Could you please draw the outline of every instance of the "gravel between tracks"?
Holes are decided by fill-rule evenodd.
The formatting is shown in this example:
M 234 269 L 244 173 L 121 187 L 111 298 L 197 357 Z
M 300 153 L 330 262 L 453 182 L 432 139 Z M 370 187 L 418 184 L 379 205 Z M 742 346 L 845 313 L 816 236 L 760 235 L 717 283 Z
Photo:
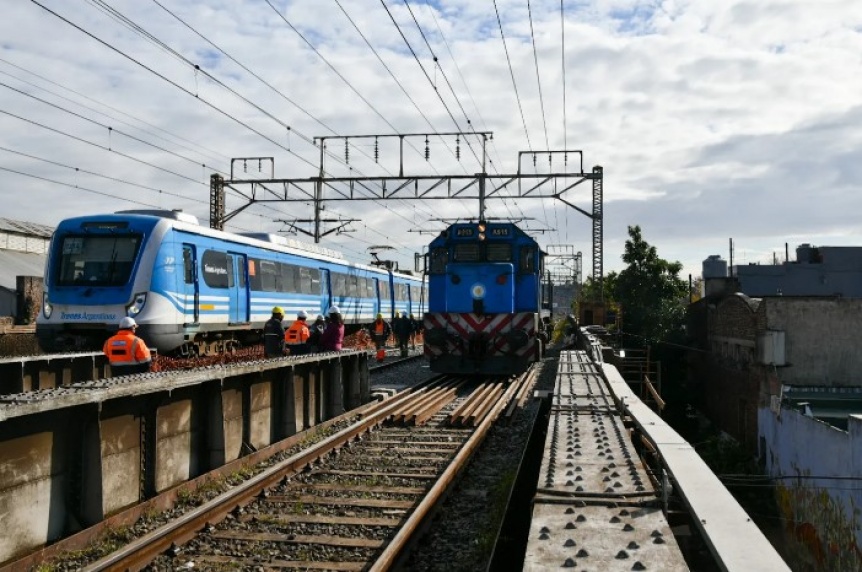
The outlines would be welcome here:
M 537 400 L 530 399 L 514 417 L 510 425 L 498 424 L 494 427 L 432 522 L 429 529 L 414 549 L 404 569 L 412 571 L 455 572 L 467 571 L 474 572 L 487 569 L 507 503 L 509 492 L 514 483 L 517 467 L 530 436 L 531 423 L 541 403 Z M 542 361 L 534 390 L 553 389 L 556 374 L 559 351 L 552 348 Z

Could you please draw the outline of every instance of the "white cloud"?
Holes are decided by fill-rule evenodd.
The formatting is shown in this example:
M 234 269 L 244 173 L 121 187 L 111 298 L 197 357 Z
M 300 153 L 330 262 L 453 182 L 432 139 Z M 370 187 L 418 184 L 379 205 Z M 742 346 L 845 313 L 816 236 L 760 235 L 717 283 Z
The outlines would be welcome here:
M 565 3 L 565 67 L 563 71 L 560 5 L 556 0 L 530 1 L 543 98 L 540 102 L 527 6 L 524 0 L 497 0 L 512 72 L 504 51 L 493 1 L 445 0 L 409 3 L 431 47 L 429 51 L 404 2 L 385 2 L 416 54 L 410 52 L 381 3 L 346 0 L 272 1 L 280 13 L 260 1 L 158 1 L 273 87 L 265 86 L 153 2 L 133 0 L 109 4 L 204 71 L 198 71 L 95 8 L 98 2 L 42 1 L 46 6 L 167 78 L 162 79 L 30 2 L 16 2 L 0 23 L 0 82 L 90 118 L 79 118 L 0 86 L 0 126 L 5 136 L 0 167 L 62 182 L 67 186 L 4 171 L 2 216 L 53 225 L 65 216 L 134 208 L 126 199 L 167 208 L 183 208 L 207 220 L 210 173 L 230 170 L 229 157 L 274 156 L 276 177 L 304 178 L 316 175 L 319 150 L 302 139 L 321 135 L 422 132 L 466 129 L 465 111 L 475 129 L 494 131 L 491 172 L 516 172 L 518 152 L 529 149 L 524 121 L 533 150 L 545 148 L 545 129 L 552 148 L 583 149 L 585 169 L 605 167 L 605 271 L 618 269 L 627 226 L 638 224 L 662 257 L 684 262 L 686 273 L 700 274 L 700 261 L 712 253 L 726 253 L 728 237 L 763 262 L 785 243 L 857 244 L 860 236 L 858 189 L 862 175 L 854 154 L 859 147 L 862 5 L 852 0 L 790 1 L 583 0 Z M 355 233 L 326 236 L 324 243 L 363 260 L 369 244 L 394 244 L 402 265 L 412 266 L 412 254 L 431 238 L 415 231 L 443 226 L 428 219 L 478 214 L 476 201 L 328 202 L 326 218 L 356 218 Z M 535 218 L 522 226 L 556 230 L 536 235 L 543 244 L 570 243 L 585 254 L 584 269 L 591 269 L 591 226 L 587 217 L 559 203 L 524 199 L 488 200 L 488 216 Z M 430 141 L 431 161 L 424 161 L 424 140 L 407 145 L 407 172 L 474 173 L 480 168 L 462 139 L 457 162 L 454 137 Z M 309 205 L 270 203 L 252 206 L 232 222 L 238 229 L 276 231 L 283 226 L 274 220 L 312 217 Z M 375 164 L 372 140 L 349 150 L 353 175 L 398 171 L 392 141 L 380 143 L 380 162 Z M 566 196 L 586 211 L 592 207 L 589 183 Z M 410 96 L 405 95 L 341 10 L 339 2 Z M 260 108 L 255 108 L 205 77 L 206 71 Z M 279 13 L 298 29 L 338 73 L 289 28 Z M 352 173 L 334 157 L 326 158 L 330 172 Z M 192 160 L 186 160 L 123 135 L 134 136 Z M 343 159 L 343 143 L 335 140 L 329 150 Z M 134 186 L 87 174 L 84 170 L 131 182 Z M 158 166 L 162 171 L 121 156 L 119 152 Z M 78 172 L 21 153 L 79 168 Z M 107 116 L 55 96 L 68 97 Z M 512 84 L 514 74 L 525 122 Z M 563 74 L 567 107 L 563 124 Z M 243 204 L 232 195 L 229 210 Z M 547 168 L 540 153 L 536 168 Z M 530 155 L 521 166 L 531 169 Z

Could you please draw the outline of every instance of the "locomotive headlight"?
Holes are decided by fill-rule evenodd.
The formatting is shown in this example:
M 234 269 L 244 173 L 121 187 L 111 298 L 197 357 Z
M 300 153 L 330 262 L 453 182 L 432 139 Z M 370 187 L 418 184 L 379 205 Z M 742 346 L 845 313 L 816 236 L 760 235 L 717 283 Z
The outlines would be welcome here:
M 484 298 L 486 291 L 485 286 L 480 283 L 475 283 L 471 288 L 471 294 L 474 299 L 479 300 Z
M 46 318 L 50 318 L 53 311 L 53 307 L 48 298 L 48 292 L 43 292 L 43 313 Z
M 133 303 L 127 306 L 126 310 L 128 316 L 133 317 L 140 313 L 145 305 L 147 296 L 145 292 L 143 293 L 136 293 Z

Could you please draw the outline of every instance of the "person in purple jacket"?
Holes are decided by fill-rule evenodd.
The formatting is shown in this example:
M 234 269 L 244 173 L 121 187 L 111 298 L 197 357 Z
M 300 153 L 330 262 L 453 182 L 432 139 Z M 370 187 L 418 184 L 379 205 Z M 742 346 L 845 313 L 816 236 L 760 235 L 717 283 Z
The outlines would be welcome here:
M 320 351 L 337 351 L 341 350 L 344 337 L 344 324 L 342 316 L 337 306 L 332 306 L 328 312 L 328 322 L 326 328 L 320 338 Z

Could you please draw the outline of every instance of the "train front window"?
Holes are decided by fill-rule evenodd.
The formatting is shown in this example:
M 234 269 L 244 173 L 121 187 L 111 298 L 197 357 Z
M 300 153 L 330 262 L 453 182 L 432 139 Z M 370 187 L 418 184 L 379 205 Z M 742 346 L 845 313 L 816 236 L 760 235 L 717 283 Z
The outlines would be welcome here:
M 453 258 L 455 262 L 476 262 L 480 260 L 480 245 L 477 243 L 465 243 L 463 244 L 458 244 L 454 247 Z
M 447 248 L 444 247 L 440 248 L 434 248 L 430 254 L 430 265 L 429 272 L 433 274 L 440 274 L 445 273 L 446 264 L 448 263 L 448 252 Z
M 487 261 L 492 262 L 512 262 L 512 245 L 508 243 L 488 243 L 486 246 L 486 253 Z
M 57 278 L 57 285 L 73 285 L 84 284 L 94 286 L 118 286 L 126 284 L 130 278 L 135 259 L 142 241 L 141 235 L 125 235 L 121 236 L 105 235 L 89 235 L 87 236 L 68 236 L 63 238 L 60 253 L 59 270 Z

